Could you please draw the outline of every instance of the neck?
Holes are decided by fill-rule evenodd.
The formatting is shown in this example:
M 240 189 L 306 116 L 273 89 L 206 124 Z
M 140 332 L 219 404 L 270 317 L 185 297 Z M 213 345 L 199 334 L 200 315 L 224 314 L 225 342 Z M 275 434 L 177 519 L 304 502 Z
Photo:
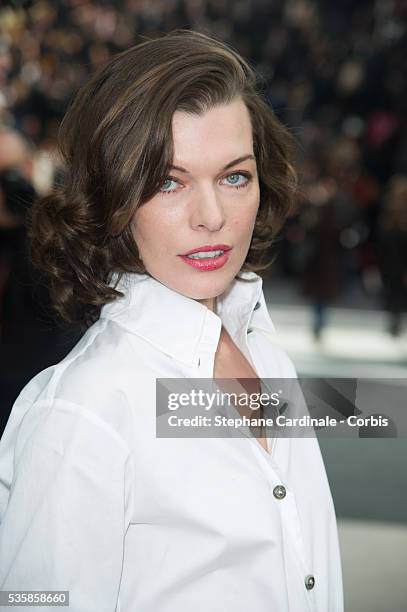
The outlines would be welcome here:
M 216 297 L 212 298 L 209 298 L 200 300 L 196 300 L 206 306 L 209 309 L 216 314 Z

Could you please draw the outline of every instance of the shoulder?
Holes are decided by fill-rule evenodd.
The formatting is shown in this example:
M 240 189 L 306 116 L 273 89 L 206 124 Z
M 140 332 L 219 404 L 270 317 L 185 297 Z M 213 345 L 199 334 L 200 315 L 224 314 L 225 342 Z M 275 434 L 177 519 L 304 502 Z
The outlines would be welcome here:
M 95 434 L 102 438 L 107 435 L 120 445 L 127 447 L 133 425 L 135 400 L 142 401 L 147 378 L 147 372 L 142 360 L 141 353 L 129 340 L 126 333 L 113 322 L 105 321 L 92 325 L 73 349 L 62 361 L 34 377 L 23 390 L 13 407 L 13 416 L 22 422 L 22 429 L 29 435 L 41 422 L 64 428 L 68 431 L 74 427 L 87 429 L 95 427 Z

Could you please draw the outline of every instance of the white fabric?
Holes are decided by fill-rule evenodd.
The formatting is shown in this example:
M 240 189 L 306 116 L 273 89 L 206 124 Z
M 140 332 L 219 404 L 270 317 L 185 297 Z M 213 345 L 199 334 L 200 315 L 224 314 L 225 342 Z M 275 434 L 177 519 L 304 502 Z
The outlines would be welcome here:
M 120 285 L 126 296 L 104 307 L 100 318 L 85 334 L 65 359 L 37 375 L 23 390 L 14 405 L 0 445 L 0 590 L 70 590 L 70 612 L 290 612 L 343 612 L 342 583 L 335 513 L 317 438 L 274 439 L 268 454 L 254 438 L 157 438 L 155 432 L 155 400 L 156 378 L 211 378 L 222 323 L 261 378 L 297 376 L 288 355 L 273 345 L 274 329 L 265 305 L 261 279 L 255 273 L 244 273 L 249 282 L 235 280 L 230 290 L 218 298 L 218 314 L 145 275 L 126 275 Z M 284 499 L 273 496 L 274 486 L 282 484 L 287 490 Z M 306 590 L 305 576 L 315 576 L 315 588 Z

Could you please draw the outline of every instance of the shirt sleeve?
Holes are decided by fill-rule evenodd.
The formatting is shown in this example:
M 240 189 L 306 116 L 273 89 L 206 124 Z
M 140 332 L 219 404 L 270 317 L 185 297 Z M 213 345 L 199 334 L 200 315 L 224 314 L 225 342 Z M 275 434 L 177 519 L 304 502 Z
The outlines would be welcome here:
M 131 463 L 127 449 L 118 434 L 94 414 L 73 405 L 53 406 L 40 420 L 39 424 L 19 449 L 8 505 L 0 529 L 0 589 L 4 591 L 19 590 L 69 591 L 69 612 L 115 612 L 122 571 L 125 532 L 127 527 L 131 484 Z M 36 606 L 37 610 L 49 610 L 49 607 Z M 13 606 L 13 610 L 20 610 L 20 606 Z M 21 606 L 21 612 L 28 608 Z

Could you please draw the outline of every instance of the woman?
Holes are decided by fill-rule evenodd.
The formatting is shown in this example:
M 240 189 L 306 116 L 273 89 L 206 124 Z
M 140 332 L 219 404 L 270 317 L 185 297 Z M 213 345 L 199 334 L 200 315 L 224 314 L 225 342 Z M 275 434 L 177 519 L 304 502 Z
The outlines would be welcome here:
M 49 272 L 56 307 L 67 320 L 84 320 L 89 327 L 67 358 L 32 379 L 15 404 L 0 446 L 1 589 L 69 590 L 72 611 L 168 612 L 199 611 L 342 611 L 341 573 L 334 508 L 316 438 L 269 440 L 265 437 L 156 437 L 156 379 L 244 379 L 257 383 L 260 377 L 296 377 L 289 357 L 273 346 L 271 325 L 257 270 L 265 269 L 264 257 L 292 202 L 295 185 L 286 132 L 257 92 L 253 70 L 232 50 L 206 35 L 181 30 L 143 43 L 113 58 L 82 87 L 63 120 L 60 137 L 68 174 L 64 188 L 38 203 L 33 218 L 33 250 L 36 261 Z

